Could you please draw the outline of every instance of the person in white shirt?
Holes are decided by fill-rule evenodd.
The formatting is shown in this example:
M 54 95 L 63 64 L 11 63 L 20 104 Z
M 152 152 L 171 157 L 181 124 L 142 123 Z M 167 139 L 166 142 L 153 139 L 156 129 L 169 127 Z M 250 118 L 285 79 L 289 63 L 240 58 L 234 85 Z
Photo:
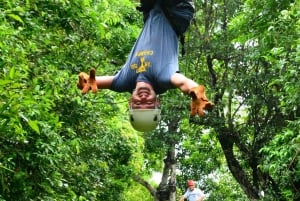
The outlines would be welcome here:
M 195 182 L 192 180 L 188 180 L 187 184 L 188 188 L 184 195 L 183 194 L 179 200 L 180 201 L 184 201 L 184 199 L 187 199 L 189 201 L 203 201 L 205 199 L 205 195 L 204 194 L 200 189 L 195 187 Z

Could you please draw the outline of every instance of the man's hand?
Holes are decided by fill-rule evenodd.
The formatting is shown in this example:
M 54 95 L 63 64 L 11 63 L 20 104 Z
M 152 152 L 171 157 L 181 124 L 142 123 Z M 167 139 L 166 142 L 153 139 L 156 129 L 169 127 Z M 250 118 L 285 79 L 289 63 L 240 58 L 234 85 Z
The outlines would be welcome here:
M 180 201 L 184 201 L 184 196 L 182 195 L 179 200 Z
M 86 94 L 89 90 L 92 90 L 93 93 L 96 93 L 98 88 L 97 86 L 96 79 L 96 70 L 92 68 L 90 71 L 90 75 L 89 75 L 84 72 L 80 72 L 78 76 L 79 76 L 79 79 L 77 85 L 78 88 L 81 89 L 81 92 L 82 94 Z
M 191 106 L 190 111 L 190 116 L 193 117 L 197 114 L 201 117 L 203 117 L 205 114 L 207 110 L 211 110 L 214 106 L 214 103 L 210 102 L 207 98 L 205 94 L 205 87 L 202 85 L 200 85 L 189 90 L 189 94 L 192 98 Z

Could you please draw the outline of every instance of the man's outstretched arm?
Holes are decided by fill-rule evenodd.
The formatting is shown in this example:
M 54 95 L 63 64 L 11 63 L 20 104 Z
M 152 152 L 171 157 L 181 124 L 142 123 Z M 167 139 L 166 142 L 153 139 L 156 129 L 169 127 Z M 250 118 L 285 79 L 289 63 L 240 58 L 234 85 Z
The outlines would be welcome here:
M 214 104 L 208 100 L 205 94 L 205 88 L 203 85 L 199 85 L 194 81 L 179 73 L 174 73 L 171 78 L 171 82 L 175 87 L 179 88 L 182 92 L 187 94 L 191 96 L 192 98 L 190 114 L 191 118 L 197 114 L 202 117 L 203 116 L 204 116 L 206 111 L 212 109 L 214 106 Z
M 178 73 L 176 73 L 171 76 L 171 81 L 172 85 L 179 89 L 184 93 L 189 93 L 189 90 L 195 87 L 199 86 L 196 82 L 188 78 L 182 74 Z
M 96 83 L 98 88 L 101 89 L 110 89 L 112 83 L 114 78 L 114 76 L 96 76 Z

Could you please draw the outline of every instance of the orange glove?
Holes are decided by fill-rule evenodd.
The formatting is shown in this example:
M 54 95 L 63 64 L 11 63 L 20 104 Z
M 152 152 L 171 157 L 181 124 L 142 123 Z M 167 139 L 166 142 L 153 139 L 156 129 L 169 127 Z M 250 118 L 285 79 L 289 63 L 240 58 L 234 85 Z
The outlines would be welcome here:
M 189 90 L 189 94 L 192 98 L 191 106 L 190 111 L 190 116 L 193 117 L 197 114 L 201 117 L 203 117 L 204 116 L 206 112 L 204 111 L 209 110 L 210 110 L 214 107 L 214 103 L 210 102 L 207 98 L 205 94 L 205 87 L 202 85 L 200 85 Z
M 93 67 L 90 71 L 90 75 L 89 75 L 84 72 L 80 72 L 78 76 L 79 76 L 79 79 L 77 85 L 78 88 L 81 89 L 81 93 L 84 94 L 85 94 L 90 90 L 92 90 L 93 93 L 96 93 L 98 88 L 97 89 L 96 78 L 96 71 Z

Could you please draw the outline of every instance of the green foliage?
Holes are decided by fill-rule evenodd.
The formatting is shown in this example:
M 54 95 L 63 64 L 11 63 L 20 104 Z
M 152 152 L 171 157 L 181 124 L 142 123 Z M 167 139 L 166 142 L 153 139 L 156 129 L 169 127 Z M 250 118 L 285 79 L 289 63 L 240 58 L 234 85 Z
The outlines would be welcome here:
M 286 130 L 279 134 L 275 136 L 268 146 L 264 147 L 261 151 L 266 157 L 264 162 L 261 167 L 263 171 L 269 173 L 276 181 L 279 184 L 283 194 L 288 200 L 295 200 L 299 199 L 300 194 L 297 188 L 298 182 L 299 184 L 300 166 L 299 162 L 300 156 L 300 144 L 299 121 L 295 122 L 291 122 Z
M 229 172 L 227 168 L 222 167 L 218 170 L 219 171 L 212 174 L 207 178 L 205 179 L 205 183 L 202 188 L 203 190 L 204 188 L 205 192 L 209 192 L 207 198 L 207 200 L 220 200 L 229 201 L 234 200 L 239 201 L 243 201 L 247 200 L 247 196 L 243 193 L 237 182 L 233 182 L 234 180 Z
M 148 191 L 148 190 L 139 184 L 132 184 L 127 190 L 124 194 L 124 200 L 129 201 L 153 201 L 153 198 Z
M 188 57 L 189 66 L 184 66 L 184 71 L 191 77 L 208 85 L 208 91 L 213 89 L 213 99 L 217 105 L 213 112 L 206 119 L 194 121 L 195 127 L 188 125 L 188 129 L 192 130 L 193 141 L 184 141 L 182 145 L 188 147 L 182 155 L 181 166 L 183 181 L 190 177 L 198 179 L 206 175 L 205 170 L 209 170 L 211 165 L 215 168 L 219 167 L 215 157 L 216 150 L 201 145 L 202 140 L 197 135 L 205 127 L 210 129 L 220 143 L 230 171 L 239 184 L 250 199 L 281 200 L 298 199 L 299 182 L 291 176 L 298 173 L 299 169 L 297 165 L 297 142 L 299 131 L 290 128 L 298 127 L 299 115 L 299 71 L 299 2 L 293 1 L 262 1 L 251 0 L 243 2 L 237 1 L 216 2 L 212 3 L 208 1 L 196 2 L 197 9 L 195 26 L 191 28 L 192 33 L 189 37 L 192 42 L 187 44 L 191 51 Z M 291 156 L 295 157 L 293 169 L 283 169 L 278 167 L 285 167 L 292 161 Z M 199 153 L 195 155 L 194 143 L 200 148 Z M 284 140 L 280 143 L 275 139 L 282 139 L 287 133 L 291 133 Z M 200 163 L 207 158 L 214 163 Z M 281 154 L 280 158 L 272 157 L 274 153 Z M 286 176 L 282 180 L 280 176 L 284 170 Z M 211 185 L 210 181 L 200 181 Z M 270 165 L 275 172 L 269 170 Z M 274 150 L 275 145 L 280 146 Z
M 255 86 L 255 91 L 246 94 L 265 95 L 253 100 L 253 112 L 256 116 L 256 118 L 269 116 L 273 112 L 273 121 L 268 121 L 268 123 L 260 126 L 264 130 L 270 126 L 268 134 L 264 138 L 262 135 L 259 139 L 271 143 L 262 145 L 262 167 L 263 172 L 268 173 L 273 180 L 273 187 L 278 185 L 275 190 L 281 189 L 279 193 L 285 199 L 299 200 L 298 181 L 293 179 L 295 174 L 299 173 L 299 166 L 297 165 L 298 151 L 298 139 L 299 133 L 298 129 L 299 109 L 299 95 L 300 85 L 298 77 L 299 75 L 299 60 L 297 56 L 299 53 L 299 2 L 286 2 L 276 3 L 271 1 L 265 2 L 252 1 L 252 5 L 249 0 L 246 9 L 251 9 L 247 15 L 242 14 L 237 19 L 232 26 L 239 30 L 237 34 L 247 40 L 245 43 L 252 41 L 254 45 L 247 48 L 256 54 L 248 54 L 248 64 L 253 65 L 258 65 L 254 79 L 256 83 L 264 87 L 256 87 L 255 83 L 251 86 Z M 266 199 L 273 199 L 271 195 L 275 193 L 267 189 Z M 265 107 L 261 107 L 261 116 L 257 111 L 259 102 L 263 103 Z M 260 9 L 252 10 L 253 6 L 257 7 L 257 3 L 264 6 Z M 248 20 L 251 18 L 252 25 L 249 21 L 241 21 L 241 18 Z M 249 82 L 249 76 L 247 76 L 245 82 Z M 239 31 L 246 32 L 240 35 Z M 255 12 L 257 17 L 254 19 Z M 242 84 L 247 87 L 246 83 Z M 289 168 L 289 164 L 293 167 Z M 240 42 L 241 37 L 238 37 Z
M 109 74 L 115 71 L 115 67 L 109 65 L 110 60 L 118 60 L 123 61 L 130 49 L 139 31 L 139 26 L 132 24 L 138 17 L 134 11 L 134 5 L 128 1 L 1 1 L 0 6 L 0 79 L 0 135 L 0 198 L 6 200 L 120 200 L 121 193 L 127 188 L 129 178 L 132 173 L 132 154 L 140 149 L 135 145 L 137 136 L 128 134 L 133 132 L 124 116 L 116 114 L 124 112 L 124 105 L 116 106 L 117 101 L 124 102 L 124 97 L 116 95 L 115 99 L 111 97 L 115 94 L 100 92 L 96 95 L 81 96 L 80 91 L 76 89 L 77 73 L 81 71 L 85 71 L 92 67 L 100 68 L 99 72 Z M 120 40 L 125 40 L 129 43 L 118 48 L 113 47 L 125 42 Z M 120 37 L 115 37 L 123 32 L 131 33 Z

